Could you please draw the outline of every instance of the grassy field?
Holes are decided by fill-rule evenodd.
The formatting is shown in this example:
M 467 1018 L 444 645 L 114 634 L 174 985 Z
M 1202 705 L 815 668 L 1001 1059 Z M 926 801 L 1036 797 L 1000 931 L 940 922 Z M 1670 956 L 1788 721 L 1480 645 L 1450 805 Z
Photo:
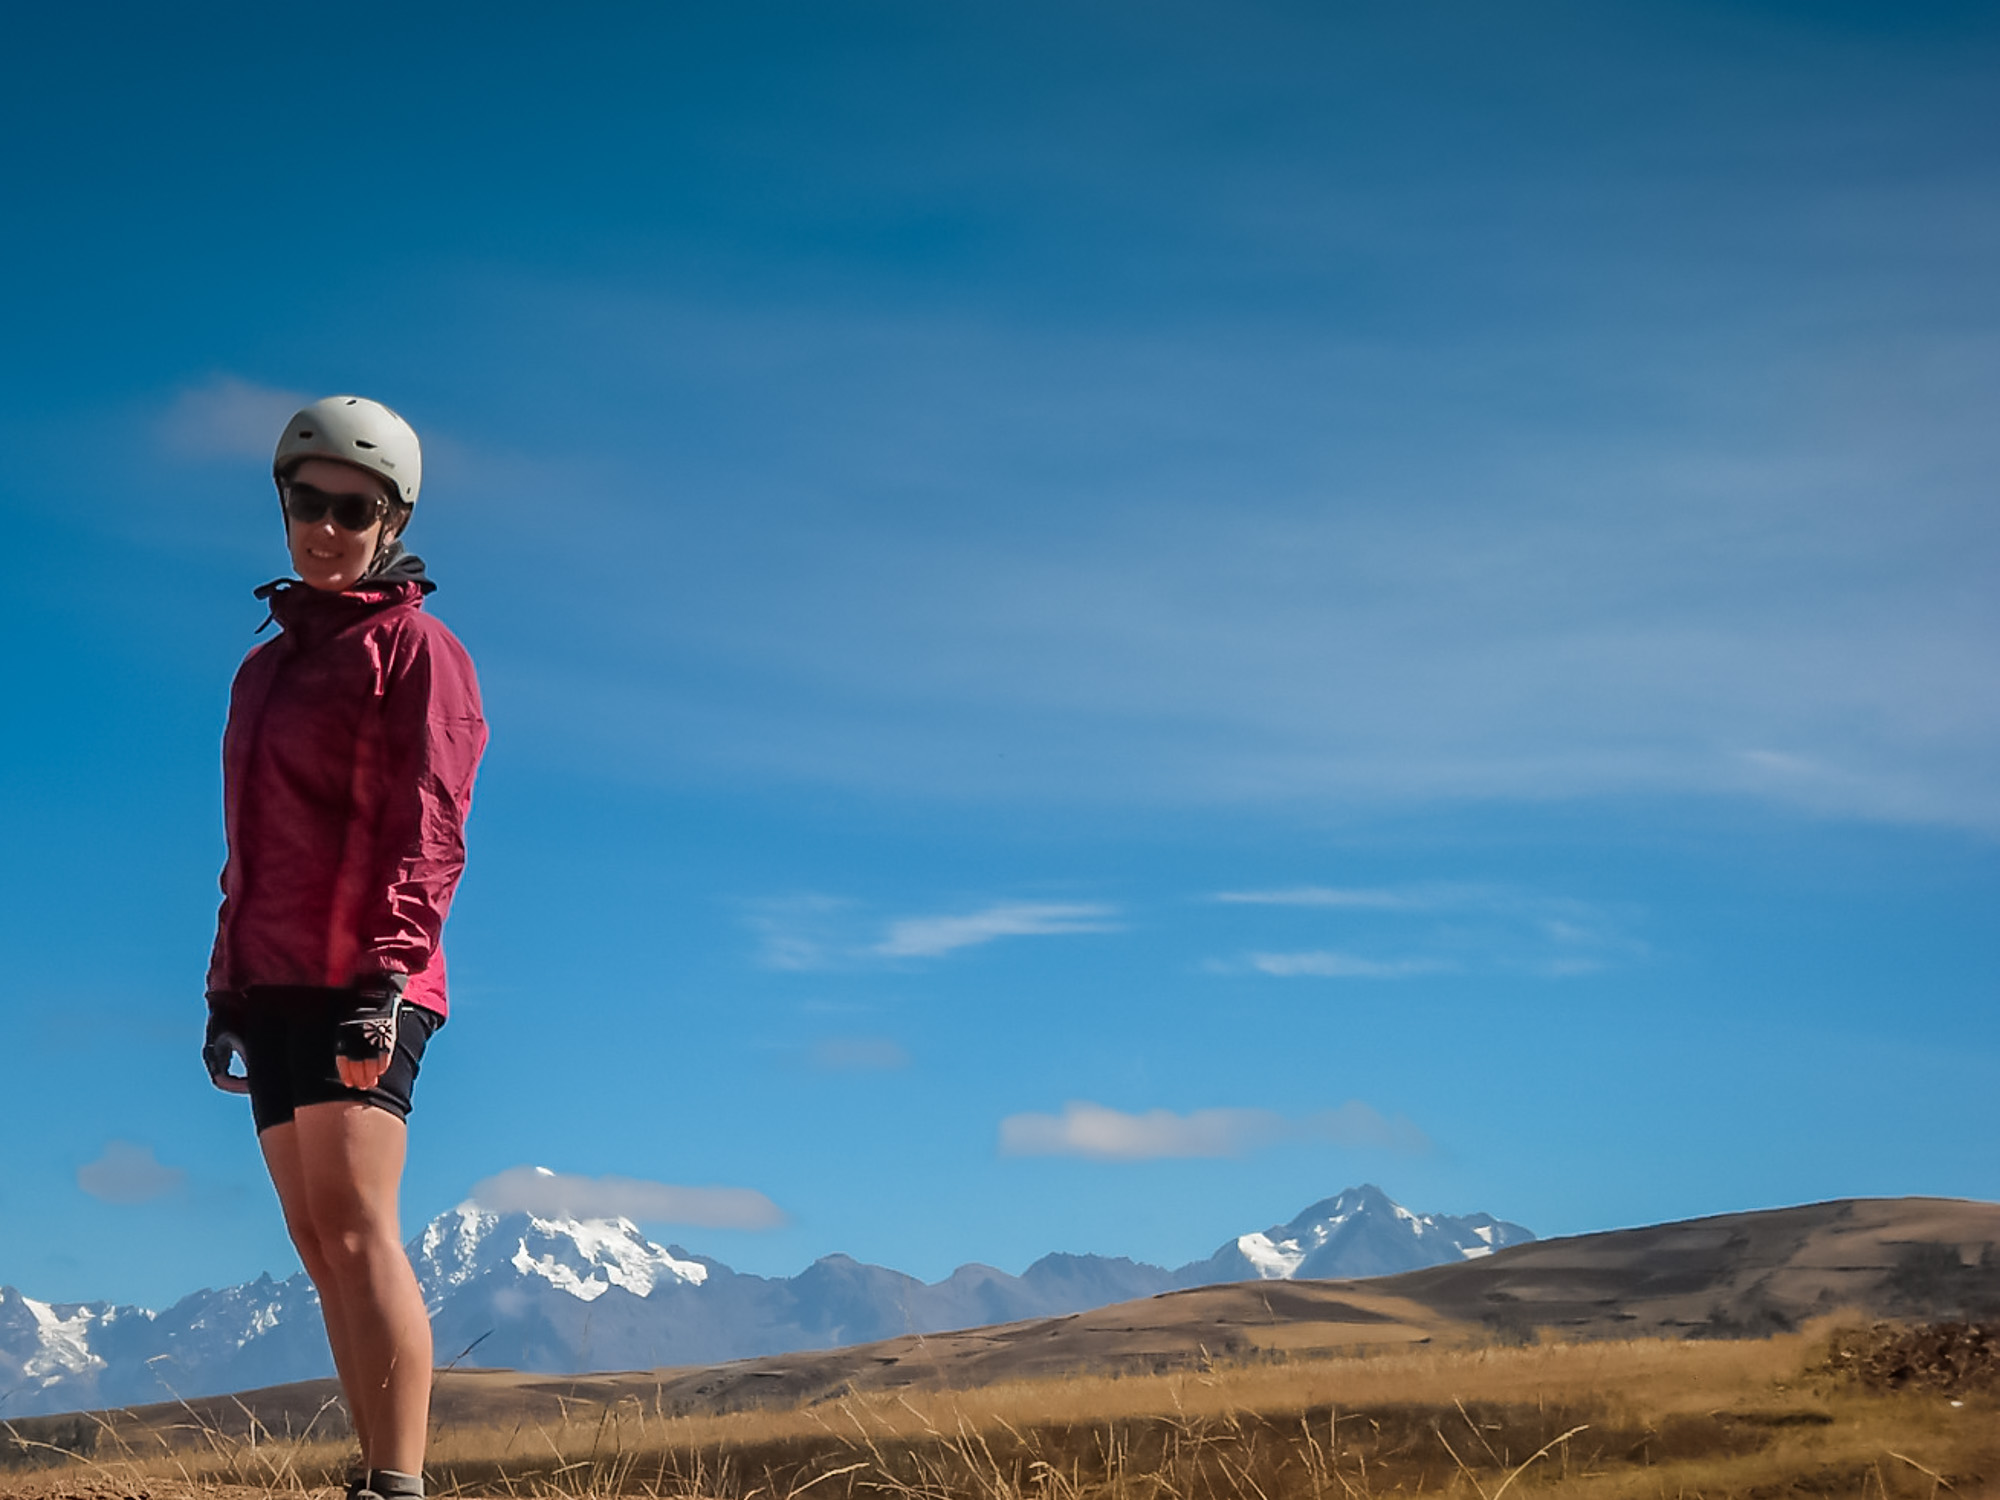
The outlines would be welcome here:
M 755 1500 L 1323 1500 L 1441 1492 L 1481 1500 L 1523 1495 L 1597 1497 L 2000 1496 L 2000 1392 L 1993 1375 L 2000 1328 L 1912 1338 L 1895 1329 L 1864 1333 L 1826 1325 L 1797 1334 L 1747 1341 L 1635 1341 L 1370 1351 L 1352 1356 L 1277 1357 L 1125 1378 L 1086 1375 L 960 1390 L 849 1394 L 801 1408 L 677 1416 L 633 1382 L 579 1378 L 553 1406 L 534 1413 L 505 1401 L 505 1377 L 475 1374 L 456 1400 L 442 1400 L 429 1470 L 434 1494 L 476 1496 L 640 1495 Z M 98 1421 L 21 1423 L 0 1493 L 49 1499 L 305 1492 L 338 1484 L 349 1455 L 335 1410 L 303 1436 L 276 1437 L 260 1423 Z

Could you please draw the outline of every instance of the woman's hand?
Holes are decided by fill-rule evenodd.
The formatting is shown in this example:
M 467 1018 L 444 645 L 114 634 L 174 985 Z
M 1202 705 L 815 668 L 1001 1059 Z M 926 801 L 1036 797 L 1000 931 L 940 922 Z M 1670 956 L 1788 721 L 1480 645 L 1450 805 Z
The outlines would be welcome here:
M 359 1060 L 344 1056 L 336 1056 L 336 1064 L 340 1081 L 348 1088 L 365 1091 L 374 1089 L 393 1061 L 393 1054 L 383 1054 L 368 1060 Z
M 232 1063 L 245 1057 L 244 1045 L 234 1028 L 217 1008 L 217 997 L 212 995 L 202 1051 L 204 1065 L 214 1086 L 227 1093 L 245 1095 L 249 1090 L 246 1074 L 232 1072 Z
M 339 1078 L 345 1087 L 365 1091 L 374 1088 L 392 1063 L 399 1034 L 402 976 L 382 976 L 357 983 L 353 988 L 353 1009 L 338 1025 L 335 1060 Z

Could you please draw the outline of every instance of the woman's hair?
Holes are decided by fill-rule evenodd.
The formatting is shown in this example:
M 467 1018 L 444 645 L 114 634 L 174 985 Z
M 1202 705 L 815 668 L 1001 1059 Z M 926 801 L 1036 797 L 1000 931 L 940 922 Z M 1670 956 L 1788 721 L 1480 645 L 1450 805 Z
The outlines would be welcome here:
M 383 535 L 385 543 L 391 537 L 399 538 L 412 517 L 414 508 L 393 494 L 385 497 L 383 516 Z
M 413 512 L 413 507 L 392 495 L 385 497 L 381 527 L 374 555 L 364 573 L 364 577 L 374 576 L 402 557 L 404 552 L 401 542 L 401 535 Z

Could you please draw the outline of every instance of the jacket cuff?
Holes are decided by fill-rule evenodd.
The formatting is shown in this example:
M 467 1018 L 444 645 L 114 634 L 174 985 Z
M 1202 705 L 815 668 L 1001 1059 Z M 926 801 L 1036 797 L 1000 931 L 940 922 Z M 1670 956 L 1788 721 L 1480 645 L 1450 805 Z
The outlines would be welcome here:
M 358 994 L 381 999 L 401 999 L 406 991 L 410 976 L 398 972 L 377 971 L 364 974 L 358 974 L 350 980 L 349 988 Z

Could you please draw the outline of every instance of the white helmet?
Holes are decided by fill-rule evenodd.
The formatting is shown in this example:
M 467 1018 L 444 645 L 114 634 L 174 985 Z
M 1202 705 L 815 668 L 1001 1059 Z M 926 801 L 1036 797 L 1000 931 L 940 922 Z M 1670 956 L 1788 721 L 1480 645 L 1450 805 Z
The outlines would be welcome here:
M 307 458 L 326 458 L 355 465 L 383 477 L 402 504 L 415 507 L 421 483 L 421 449 L 416 433 L 404 419 L 385 405 L 365 398 L 344 395 L 324 398 L 304 407 L 289 420 L 276 449 L 272 473 L 281 482 L 292 467 Z

